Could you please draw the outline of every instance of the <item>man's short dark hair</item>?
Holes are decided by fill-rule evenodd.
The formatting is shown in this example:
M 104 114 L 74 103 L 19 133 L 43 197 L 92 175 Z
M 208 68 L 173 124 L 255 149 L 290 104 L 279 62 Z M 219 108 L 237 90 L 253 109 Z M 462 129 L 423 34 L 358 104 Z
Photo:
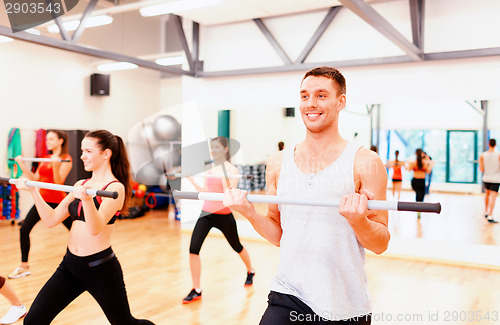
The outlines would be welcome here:
M 314 68 L 305 73 L 302 81 L 310 76 L 319 77 L 325 77 L 331 79 L 336 83 L 338 94 L 346 94 L 346 84 L 344 76 L 342 75 L 340 71 L 334 68 L 330 67 L 323 66 L 321 67 Z
M 491 147 L 495 147 L 496 145 L 496 140 L 492 138 L 492 139 L 489 140 L 489 144 Z

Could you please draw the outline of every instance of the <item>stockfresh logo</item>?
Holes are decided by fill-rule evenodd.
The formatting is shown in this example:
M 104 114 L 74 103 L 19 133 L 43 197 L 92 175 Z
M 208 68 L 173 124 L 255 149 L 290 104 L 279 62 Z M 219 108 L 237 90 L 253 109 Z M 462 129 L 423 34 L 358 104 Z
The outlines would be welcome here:
M 68 12 L 78 4 L 79 0 L 3 0 L 7 15 L 9 19 L 11 28 L 14 33 L 34 27 L 52 20 Z

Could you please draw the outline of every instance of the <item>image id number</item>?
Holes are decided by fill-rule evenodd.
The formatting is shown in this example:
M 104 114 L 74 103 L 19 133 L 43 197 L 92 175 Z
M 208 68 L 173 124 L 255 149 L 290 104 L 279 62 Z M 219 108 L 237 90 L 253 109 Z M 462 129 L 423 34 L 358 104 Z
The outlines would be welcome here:
M 62 9 L 60 3 L 48 3 L 48 4 L 40 2 L 41 3 L 32 3 L 34 2 L 26 3 L 15 3 L 5 2 L 5 6 L 6 8 L 7 14 L 17 14 L 21 13 L 26 14 L 30 14 L 28 13 L 34 14 L 53 13 L 57 14 L 61 13 Z

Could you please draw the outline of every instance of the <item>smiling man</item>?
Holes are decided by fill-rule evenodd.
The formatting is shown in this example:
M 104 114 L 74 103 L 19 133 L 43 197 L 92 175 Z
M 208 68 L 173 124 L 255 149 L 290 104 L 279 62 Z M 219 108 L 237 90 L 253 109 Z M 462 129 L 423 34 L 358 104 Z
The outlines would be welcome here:
M 300 89 L 300 113 L 306 128 L 306 138 L 294 147 L 290 147 L 271 156 L 267 164 L 266 178 L 269 195 L 310 198 L 340 198 L 339 208 L 269 204 L 267 215 L 260 215 L 246 199 L 246 191 L 230 188 L 225 191 L 223 204 L 244 215 L 252 224 L 258 233 L 272 243 L 281 247 L 279 268 L 272 284 L 268 302 L 268 307 L 261 320 L 260 325 L 293 324 L 304 322 L 311 324 L 371 324 L 371 309 L 367 291 L 367 282 L 364 267 L 364 248 L 379 254 L 387 249 L 390 236 L 387 226 L 388 220 L 387 211 L 367 210 L 367 199 L 386 200 L 387 174 L 383 164 L 377 154 L 341 137 L 338 128 L 340 111 L 346 106 L 346 86 L 344 77 L 338 70 L 328 67 L 320 67 L 308 71 L 303 78 Z

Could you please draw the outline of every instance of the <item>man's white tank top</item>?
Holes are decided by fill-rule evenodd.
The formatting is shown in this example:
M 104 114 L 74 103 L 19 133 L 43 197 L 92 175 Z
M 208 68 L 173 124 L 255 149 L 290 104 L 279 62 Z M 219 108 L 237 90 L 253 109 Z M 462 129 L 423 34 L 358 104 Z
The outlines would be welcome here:
M 280 260 L 277 274 L 271 286 L 272 291 L 292 295 L 298 298 L 311 308 L 317 315 L 330 320 L 340 320 L 369 314 L 371 310 L 367 289 L 366 273 L 364 269 L 365 253 L 364 249 L 357 240 L 354 232 L 344 217 L 338 213 L 338 208 L 288 205 L 278 205 L 283 233 L 280 242 Z M 354 157 L 361 146 L 349 141 L 338 159 L 329 166 L 318 173 L 304 174 L 296 165 L 294 159 L 294 148 L 284 150 L 282 163 L 276 195 L 317 199 L 327 198 L 338 199 L 347 194 L 355 192 L 354 179 Z
M 483 182 L 492 183 L 500 183 L 500 169 L 499 152 L 491 152 L 487 151 L 482 154 L 483 156 L 483 163 L 484 169 L 483 178 Z

